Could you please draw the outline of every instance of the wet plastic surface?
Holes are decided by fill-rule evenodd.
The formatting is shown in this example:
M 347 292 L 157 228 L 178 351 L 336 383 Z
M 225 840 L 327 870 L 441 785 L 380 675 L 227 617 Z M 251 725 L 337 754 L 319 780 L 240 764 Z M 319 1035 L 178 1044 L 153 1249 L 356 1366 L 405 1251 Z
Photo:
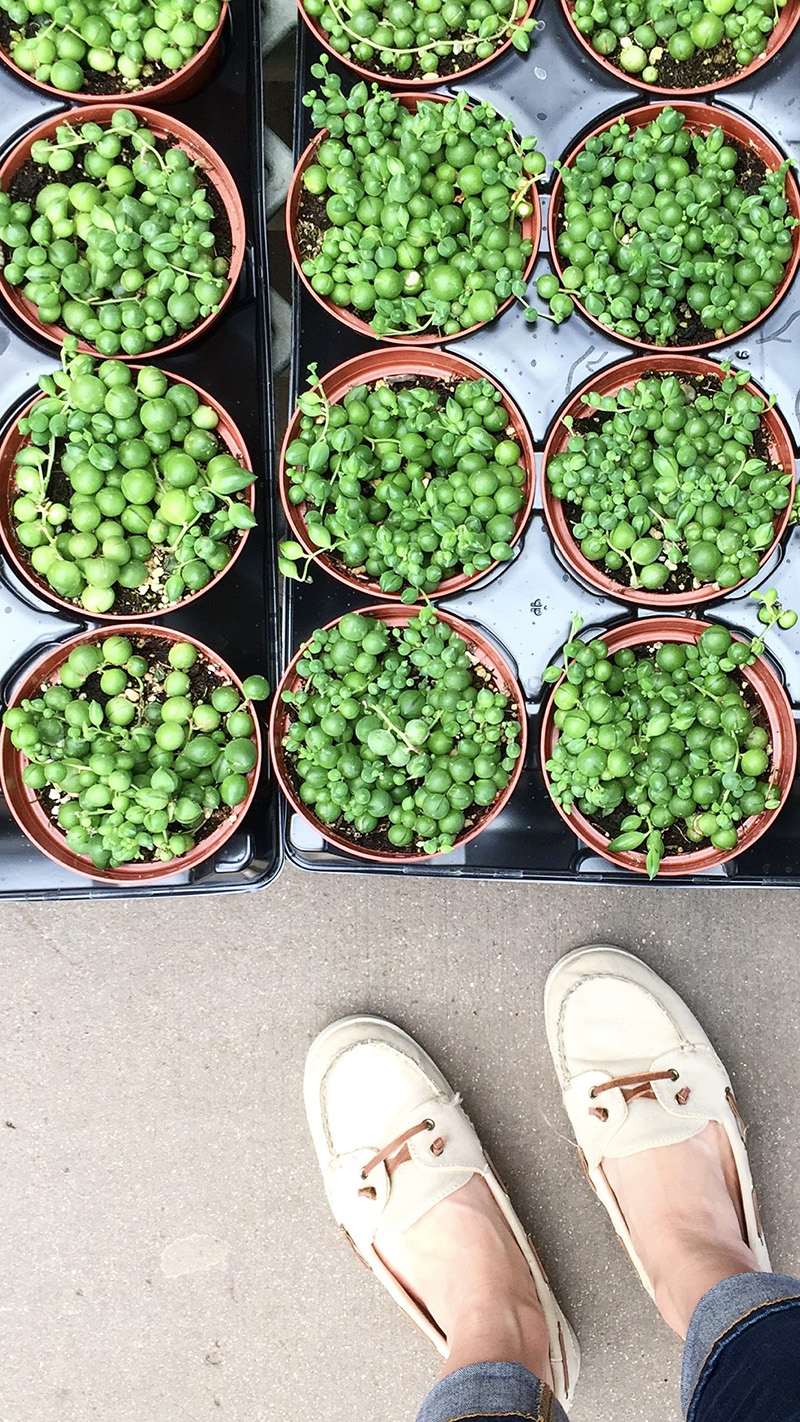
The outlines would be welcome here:
M 248 229 L 244 267 L 232 300 L 206 335 L 171 356 L 148 355 L 147 361 L 196 382 L 225 405 L 246 439 L 258 478 L 256 511 L 259 521 L 234 567 L 215 587 L 182 611 L 156 619 L 209 643 L 243 677 L 258 671 L 275 684 L 279 667 L 278 616 L 274 566 L 273 429 L 265 217 L 263 205 L 263 115 L 259 0 L 238 0 L 226 27 L 219 65 L 205 86 L 187 101 L 160 109 L 194 128 L 214 146 L 235 177 L 244 205 Z M 254 889 L 271 882 L 282 863 L 277 790 L 265 764 L 256 798 L 241 826 L 214 857 L 196 869 L 150 887 L 104 887 L 55 866 L 21 835 L 0 798 L 0 898 L 63 898 L 141 896 Z M 0 690 L 4 704 L 23 671 L 53 643 L 92 625 L 90 621 L 52 607 L 20 582 L 6 561 L 0 561 Z M 34 392 L 37 377 L 59 363 L 54 346 L 33 343 L 4 304 L 0 302 L 0 426 L 3 430 Z M 3 71 L 0 75 L 0 153 L 5 154 L 23 130 L 64 107 Z
M 528 703 L 531 736 L 524 775 L 508 806 L 488 829 L 459 852 L 417 865 L 382 866 L 372 872 L 580 882 L 648 883 L 645 877 L 616 868 L 585 848 L 561 821 L 549 799 L 539 771 L 538 742 L 543 692 L 541 674 L 566 639 L 573 611 L 585 618 L 584 636 L 631 618 L 624 603 L 595 595 L 569 573 L 554 549 L 541 513 L 541 455 L 549 427 L 567 396 L 600 369 L 639 352 L 594 328 L 576 314 L 557 330 L 548 320 L 529 327 L 517 303 L 488 328 L 447 346 L 497 377 L 528 418 L 537 452 L 537 495 L 533 515 L 515 559 L 485 583 L 441 603 L 493 636 L 517 669 Z M 583 52 L 570 33 L 557 0 L 541 0 L 532 50 L 525 58 L 513 51 L 460 85 L 441 85 L 440 92 L 453 93 L 460 87 L 512 117 L 519 133 L 535 133 L 548 160 L 562 159 L 600 119 L 646 102 L 650 96 L 610 77 Z M 718 362 L 728 359 L 749 370 L 766 391 L 775 393 L 797 449 L 800 438 L 800 362 L 793 352 L 800 316 L 800 277 L 771 315 L 744 340 L 708 353 Z M 800 162 L 800 92 L 797 87 L 800 35 L 798 30 L 777 57 L 747 81 L 705 99 L 739 112 L 764 129 L 787 154 Z M 668 881 L 674 884 L 800 885 L 800 776 L 774 826 L 754 847 L 720 869 Z M 315 360 L 321 373 L 373 346 L 325 313 L 295 279 L 294 393 L 303 388 L 306 364 Z M 758 628 L 757 605 L 747 599 L 756 586 L 775 586 L 785 607 L 800 606 L 800 528 L 794 528 L 757 577 L 732 596 L 705 605 L 701 615 L 752 633 Z M 314 628 L 366 601 L 318 571 L 309 585 L 290 585 L 285 620 L 287 659 Z M 291 813 L 286 818 L 286 853 L 304 868 L 367 872 L 361 862 L 331 849 L 307 823 Z M 797 721 L 800 717 L 800 624 L 790 632 L 771 631 L 769 651 L 783 674 Z M 296 124 L 296 156 L 313 134 L 301 97 L 315 82 L 309 71 L 318 53 L 301 25 L 299 40 Z M 544 219 L 553 175 L 550 166 L 540 186 Z M 544 239 L 531 284 L 548 266 Z M 348 88 L 355 76 L 333 64 Z

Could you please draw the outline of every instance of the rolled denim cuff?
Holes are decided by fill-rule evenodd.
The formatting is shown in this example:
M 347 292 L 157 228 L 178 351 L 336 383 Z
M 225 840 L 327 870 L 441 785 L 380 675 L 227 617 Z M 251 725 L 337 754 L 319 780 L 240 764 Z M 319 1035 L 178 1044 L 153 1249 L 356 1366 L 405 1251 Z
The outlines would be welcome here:
M 459 1422 L 463 1419 L 501 1417 L 537 1422 L 567 1422 L 567 1417 L 550 1389 L 521 1364 L 484 1362 L 459 1369 L 437 1383 L 425 1399 L 415 1422 Z
M 750 1273 L 730 1277 L 711 1289 L 700 1299 L 691 1318 L 684 1349 L 681 1382 L 681 1399 L 684 1415 L 688 1417 L 694 1393 L 707 1366 L 712 1363 L 717 1350 L 724 1345 L 726 1334 L 772 1304 L 793 1300 L 800 1301 L 800 1279 L 771 1273 Z

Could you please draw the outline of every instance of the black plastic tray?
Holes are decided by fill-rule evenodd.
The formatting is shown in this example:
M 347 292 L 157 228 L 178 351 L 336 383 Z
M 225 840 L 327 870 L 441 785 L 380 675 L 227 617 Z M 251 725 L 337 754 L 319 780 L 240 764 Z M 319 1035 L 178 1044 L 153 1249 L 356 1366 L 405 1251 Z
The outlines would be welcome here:
M 234 296 L 208 334 L 173 356 L 144 358 L 203 386 L 229 410 L 245 437 L 256 468 L 258 528 L 254 528 L 237 563 L 217 586 L 181 612 L 157 620 L 191 634 L 213 647 L 242 676 L 262 671 L 274 686 L 280 658 L 274 551 L 273 462 L 274 445 L 263 162 L 263 115 L 259 0 L 235 0 L 228 18 L 220 62 L 212 79 L 195 95 L 180 104 L 158 107 L 190 125 L 211 142 L 233 173 L 243 201 L 247 224 L 246 261 Z M 264 759 L 265 769 L 253 804 L 241 826 L 217 854 L 196 869 L 148 887 L 104 886 L 60 868 L 35 849 L 17 828 L 0 797 L 0 897 L 25 899 L 141 896 L 251 889 L 266 886 L 278 873 L 282 860 L 276 787 Z M 22 671 L 51 644 L 93 624 L 67 612 L 59 613 L 21 584 L 7 564 L 0 560 L 0 690 L 4 702 Z M 36 345 L 4 304 L 0 302 L 0 419 L 4 428 L 30 395 L 38 375 L 58 365 L 53 345 Z M 5 152 L 22 131 L 63 106 L 11 76 L 0 67 L 0 150 Z
M 618 869 L 585 847 L 560 819 L 546 792 L 539 768 L 538 744 L 543 693 L 541 674 L 567 637 L 572 612 L 579 612 L 590 633 L 630 619 L 636 613 L 622 602 L 596 595 L 568 572 L 552 544 L 541 511 L 541 455 L 550 424 L 569 393 L 602 368 L 639 352 L 605 335 L 576 314 L 558 329 L 545 320 L 528 327 L 517 303 L 488 328 L 446 346 L 493 374 L 507 389 L 528 419 L 538 456 L 536 505 L 516 558 L 492 578 L 439 605 L 479 625 L 501 645 L 516 668 L 528 702 L 530 739 L 524 774 L 507 807 L 479 837 L 449 855 L 412 865 L 370 866 L 327 845 L 309 824 L 291 813 L 285 816 L 285 848 L 292 862 L 309 869 L 506 879 L 647 883 L 645 876 Z M 541 0 L 532 50 L 525 58 L 512 51 L 458 85 L 439 85 L 440 92 L 453 93 L 460 87 L 512 117 L 519 133 L 535 133 L 548 160 L 560 159 L 602 118 L 651 100 L 621 79 L 618 83 L 584 53 L 569 31 L 557 0 Z M 749 369 L 766 390 L 776 393 L 797 450 L 800 436 L 800 359 L 792 355 L 800 316 L 800 278 L 770 317 L 745 339 L 708 354 Z M 778 55 L 750 80 L 701 99 L 743 113 L 769 133 L 786 154 L 800 160 L 800 94 L 797 87 L 800 30 Z M 800 885 L 800 776 L 774 826 L 753 847 L 728 864 L 699 874 L 657 881 L 676 884 Z M 376 345 L 331 318 L 294 279 L 293 395 L 303 386 L 307 363 L 317 361 L 321 373 Z M 800 529 L 794 528 L 758 577 L 734 595 L 705 606 L 699 612 L 744 630 L 757 630 L 757 607 L 747 597 L 758 585 L 776 585 L 785 606 L 800 607 Z M 286 599 L 285 642 L 292 650 L 319 625 L 367 602 L 318 570 L 309 586 L 292 584 Z M 296 156 L 313 135 L 301 95 L 316 84 L 309 70 L 318 57 L 318 47 L 301 24 L 297 67 Z M 800 717 L 800 623 L 794 631 L 770 633 L 770 647 L 783 672 L 797 721 Z M 546 231 L 532 281 L 548 268 L 546 214 L 552 169 L 540 186 Z M 348 88 L 354 76 L 331 60 Z

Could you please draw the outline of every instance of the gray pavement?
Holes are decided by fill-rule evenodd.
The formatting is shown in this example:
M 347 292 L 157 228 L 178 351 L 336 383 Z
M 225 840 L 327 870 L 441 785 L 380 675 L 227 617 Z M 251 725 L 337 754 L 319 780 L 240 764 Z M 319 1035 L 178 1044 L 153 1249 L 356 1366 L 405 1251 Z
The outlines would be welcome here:
M 185 1422 L 317 1418 L 330 1422 L 409 1422 L 436 1372 L 436 1358 L 338 1238 L 321 1191 L 299 1101 L 303 1057 L 311 1037 L 331 1018 L 356 1009 L 384 1013 L 418 1035 L 466 1097 L 467 1104 L 540 1249 L 583 1345 L 583 1370 L 574 1422 L 666 1422 L 677 1417 L 678 1345 L 658 1321 L 582 1177 L 551 1075 L 540 1006 L 544 975 L 561 952 L 583 941 L 610 939 L 640 953 L 692 1002 L 726 1059 L 751 1128 L 750 1142 L 775 1262 L 784 1271 L 800 1270 L 800 1220 L 797 1082 L 800 982 L 796 924 L 800 898 L 788 893 L 541 887 L 303 876 L 289 870 L 263 895 L 171 902 L 5 906 L 0 917 L 0 1255 L 0 1417 L 3 1422 Z

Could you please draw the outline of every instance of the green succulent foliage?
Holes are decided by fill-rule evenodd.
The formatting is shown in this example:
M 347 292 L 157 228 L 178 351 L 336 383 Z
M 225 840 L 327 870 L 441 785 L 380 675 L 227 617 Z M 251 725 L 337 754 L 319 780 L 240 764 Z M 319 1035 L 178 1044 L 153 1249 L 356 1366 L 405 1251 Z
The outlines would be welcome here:
M 588 139 L 570 166 L 562 169 L 564 199 L 557 245 L 563 287 L 577 295 L 594 318 L 624 337 L 663 345 L 678 344 L 690 318 L 715 338 L 733 334 L 760 316 L 774 299 L 792 254 L 795 219 L 790 212 L 785 190 L 789 159 L 767 173 L 755 191 L 746 191 L 740 180 L 743 157 L 718 126 L 705 135 L 689 131 L 684 112 L 666 105 L 646 126 L 632 131 L 624 116 L 603 132 Z
M 221 0 L 23 0 L 21 0 L 0 0 L 0 9 L 12 27 L 8 55 L 18 67 L 38 81 L 72 93 L 96 87 L 96 76 L 109 76 L 102 84 L 102 91 L 134 92 L 167 77 L 187 64 L 203 46 L 220 21 Z
M 26 440 L 15 455 L 11 512 L 15 536 L 36 572 L 60 596 L 94 614 L 112 613 L 121 589 L 139 591 L 154 608 L 165 608 L 204 587 L 228 565 L 240 533 L 256 524 L 255 515 L 239 496 L 256 478 L 231 455 L 215 431 L 219 418 L 215 410 L 201 401 L 195 389 L 151 366 L 134 373 L 122 360 L 101 361 L 77 352 L 74 336 L 65 342 L 60 370 L 39 380 L 42 396 L 16 425 Z M 70 489 L 67 502 L 53 495 L 51 487 L 55 473 L 63 475 Z
M 546 476 L 552 495 L 576 509 L 572 532 L 583 554 L 617 581 L 636 589 L 658 591 L 677 573 L 686 589 L 713 584 L 725 590 L 755 575 L 774 536 L 774 520 L 789 502 L 792 475 L 755 452 L 754 443 L 766 410 L 775 402 L 743 388 L 750 379 L 748 371 L 733 372 L 723 365 L 718 392 L 698 394 L 698 379 L 675 373 L 648 376 L 610 396 L 589 392 L 585 403 L 604 418 L 600 428 L 582 432 L 582 422 L 566 421 L 572 432 L 565 449 L 548 461 Z
M 302 422 L 286 453 L 289 502 L 302 507 L 310 540 L 322 551 L 336 557 L 346 568 L 379 583 L 381 590 L 414 602 L 419 593 L 434 594 L 443 580 L 460 573 L 472 575 L 511 558 L 517 517 L 524 506 L 526 472 L 500 391 L 487 379 L 454 381 L 450 389 L 383 380 L 350 388 L 342 401 L 331 406 L 312 368 L 309 389 L 299 398 Z M 306 576 L 310 560 L 297 542 L 288 539 L 279 548 L 287 576 Z
M 323 824 L 347 837 L 384 836 L 392 847 L 431 854 L 448 853 L 457 839 L 497 798 L 508 784 L 520 754 L 520 725 L 512 698 L 474 664 L 465 641 L 426 606 L 404 627 L 391 627 L 371 616 L 349 613 L 331 629 L 314 633 L 297 664 L 300 687 L 283 695 L 292 712 L 283 748 L 297 782 L 299 798 Z
M 229 259 L 218 253 L 214 224 L 215 213 L 201 169 L 177 143 L 160 152 L 160 140 L 129 109 L 114 109 L 107 124 L 67 119 L 56 128 L 53 139 L 36 139 L 30 154 L 42 180 L 34 202 L 15 197 L 15 180 L 0 195 L 0 240 L 4 278 L 34 305 L 42 326 L 62 325 L 106 356 L 137 356 L 177 336 L 217 310 L 228 288 Z
M 444 73 L 454 73 L 479 61 L 488 59 L 510 38 L 516 49 L 525 54 L 530 48 L 534 18 L 525 18 L 528 0 L 303 0 L 304 11 L 320 26 L 336 53 L 378 73 L 404 75 L 415 67 L 434 82 L 439 78 L 445 60 Z
M 735 850 L 742 822 L 780 803 L 777 789 L 771 782 L 771 746 L 768 732 L 753 710 L 739 673 L 764 651 L 764 640 L 740 641 L 718 624 L 705 629 L 698 642 L 669 642 L 611 653 L 602 635 L 587 642 L 575 638 L 576 622 L 564 650 L 564 667 L 549 667 L 544 680 L 558 682 L 553 694 L 558 737 L 547 765 L 553 799 L 567 812 L 576 807 L 602 829 L 603 821 L 616 812 L 619 826 L 609 845 L 611 851 L 644 851 L 648 876 L 656 876 L 665 852 L 664 834 L 670 830 L 686 848 L 709 843 L 718 850 Z
M 699 54 L 709 53 L 725 67 L 717 73 L 726 72 L 731 61 L 741 69 L 764 52 L 787 0 L 575 0 L 572 13 L 576 27 L 589 41 L 596 53 L 630 75 L 640 76 L 645 83 L 671 82 L 661 71 L 662 61 L 668 58 L 682 65 Z M 674 81 L 676 87 L 692 87 L 679 77 Z
M 210 817 L 219 820 L 245 800 L 257 758 L 252 701 L 266 698 L 270 687 L 261 675 L 244 681 L 245 701 L 232 683 L 212 672 L 216 684 L 207 698 L 209 669 L 190 642 L 174 642 L 167 651 L 145 638 L 114 636 L 73 647 L 54 683 L 7 709 L 2 719 L 13 746 L 24 755 L 23 783 L 35 791 L 74 853 L 88 856 L 97 869 L 115 868 L 140 861 L 169 862 L 193 849 Z
M 356 84 L 346 97 L 323 59 L 311 69 L 321 86 L 304 97 L 315 129 L 328 129 L 303 177 L 304 192 L 325 205 L 316 247 L 301 263 L 315 293 L 361 316 L 379 336 L 432 331 L 447 336 L 494 318 L 501 302 L 527 291 L 523 275 L 532 248 L 520 225 L 536 200 L 535 181 L 546 165 L 533 137 L 518 139 L 511 123 L 484 101 L 471 105 L 463 90 L 450 102 L 421 101 L 414 114 L 377 85 Z

